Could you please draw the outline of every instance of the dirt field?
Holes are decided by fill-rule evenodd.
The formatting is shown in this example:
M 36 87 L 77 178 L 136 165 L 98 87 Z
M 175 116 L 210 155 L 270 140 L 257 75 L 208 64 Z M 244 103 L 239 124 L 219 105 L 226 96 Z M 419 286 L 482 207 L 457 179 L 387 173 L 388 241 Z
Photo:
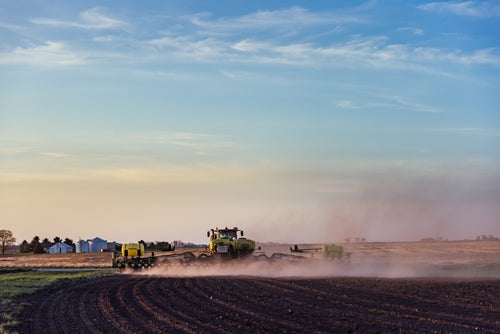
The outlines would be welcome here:
M 22 300 L 30 305 L 22 315 L 21 333 L 254 333 L 308 333 L 357 332 L 361 333 L 392 332 L 426 332 L 497 333 L 500 326 L 500 280 L 403 279 L 359 278 L 285 279 L 238 277 L 165 277 L 116 274 L 65 283 L 50 287 Z

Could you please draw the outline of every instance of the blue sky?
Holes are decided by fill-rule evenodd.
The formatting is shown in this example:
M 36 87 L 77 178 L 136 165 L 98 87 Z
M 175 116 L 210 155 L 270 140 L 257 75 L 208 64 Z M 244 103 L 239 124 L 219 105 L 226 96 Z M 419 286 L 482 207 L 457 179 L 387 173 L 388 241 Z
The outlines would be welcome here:
M 261 241 L 324 242 L 357 236 L 373 240 L 413 240 L 430 236 L 461 238 L 500 233 L 499 185 L 500 97 L 500 3 L 491 1 L 464 1 L 442 2 L 406 1 L 273 2 L 197 1 L 167 2 L 111 1 L 1 1 L 0 14 L 0 221 L 21 238 L 30 238 L 35 234 L 46 236 L 94 237 L 125 240 L 136 238 L 132 226 L 151 226 L 140 239 L 164 238 L 203 241 L 203 231 L 216 225 L 240 225 Z

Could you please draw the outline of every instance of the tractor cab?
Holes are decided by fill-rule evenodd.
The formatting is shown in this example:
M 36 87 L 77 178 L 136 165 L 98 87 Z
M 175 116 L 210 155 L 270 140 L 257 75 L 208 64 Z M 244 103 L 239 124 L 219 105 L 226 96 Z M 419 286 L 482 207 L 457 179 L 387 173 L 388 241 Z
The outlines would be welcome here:
M 255 241 L 247 239 L 243 237 L 244 233 L 236 227 L 232 228 L 227 228 L 221 229 L 218 228 L 209 230 L 207 234 L 210 240 L 209 249 L 212 254 L 227 255 L 235 257 L 246 254 L 251 254 L 255 249 Z M 238 233 L 241 236 L 238 239 Z
M 217 238 L 222 239 L 237 240 L 238 238 L 238 232 L 240 232 L 240 235 L 243 236 L 243 231 L 236 228 L 230 229 L 226 228 L 224 229 L 219 229 L 211 230 L 213 235 Z M 210 230 L 207 235 L 210 236 Z

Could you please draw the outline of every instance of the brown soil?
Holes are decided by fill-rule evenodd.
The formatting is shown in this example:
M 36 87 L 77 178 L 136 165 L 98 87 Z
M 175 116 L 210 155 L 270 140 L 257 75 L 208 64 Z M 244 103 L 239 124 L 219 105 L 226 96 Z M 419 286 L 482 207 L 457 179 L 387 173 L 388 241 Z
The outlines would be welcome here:
M 392 332 L 409 332 L 498 333 L 500 326 L 500 280 L 401 279 L 365 278 L 343 278 L 299 279 L 240 277 L 163 277 L 114 274 L 56 284 L 20 300 L 28 304 L 21 316 L 21 326 L 16 329 L 23 333 L 314 333 L 357 332 L 361 333 Z
M 20 253 L 0 256 L 0 267 L 9 268 L 7 267 L 24 268 L 42 268 L 46 267 L 67 268 L 100 268 L 111 267 L 112 263 L 112 253 L 108 252 L 102 253 L 77 253 L 55 254 L 18 254 Z

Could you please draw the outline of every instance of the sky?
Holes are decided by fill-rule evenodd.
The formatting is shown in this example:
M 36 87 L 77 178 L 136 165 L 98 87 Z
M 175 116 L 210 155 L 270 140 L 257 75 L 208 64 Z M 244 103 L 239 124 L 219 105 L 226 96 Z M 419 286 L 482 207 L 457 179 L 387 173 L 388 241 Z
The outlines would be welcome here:
M 371 241 L 407 241 L 436 236 L 453 240 L 500 233 L 500 4 L 496 1 L 175 1 L 65 1 L 1 0 L 0 5 L 0 228 L 12 230 L 19 242 L 34 236 L 90 239 L 96 236 L 119 242 L 177 240 L 206 243 L 206 231 L 215 227 L 236 226 L 244 230 L 247 237 L 261 242 L 324 243 L 359 237 Z

